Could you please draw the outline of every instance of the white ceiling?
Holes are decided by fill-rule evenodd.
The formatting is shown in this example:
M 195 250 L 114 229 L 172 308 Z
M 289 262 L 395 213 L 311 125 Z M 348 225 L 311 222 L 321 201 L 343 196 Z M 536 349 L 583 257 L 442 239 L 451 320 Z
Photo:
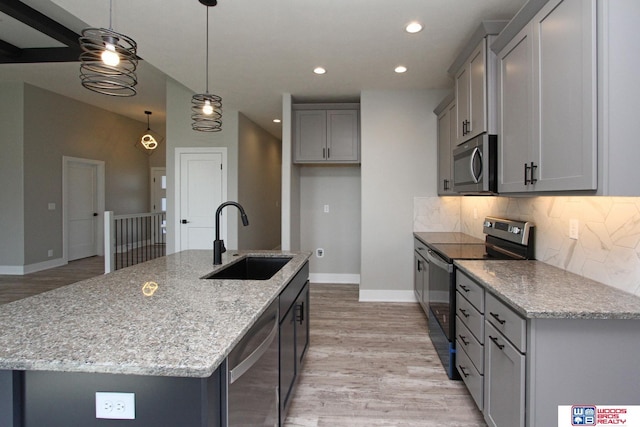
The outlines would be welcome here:
M 445 88 L 453 86 L 446 71 L 482 19 L 510 19 L 526 0 L 235 0 L 218 0 L 218 5 L 210 9 L 210 58 L 209 91 L 223 97 L 223 110 L 238 110 L 279 138 L 282 129 L 271 121 L 281 116 L 282 93 L 290 93 L 297 100 L 356 100 L 362 90 Z M 195 92 L 205 91 L 205 50 L 206 8 L 196 0 L 177 1 L 147 0 L 113 0 L 112 30 L 131 36 L 138 44 L 138 55 L 142 57 L 138 96 L 124 99 L 95 94 L 81 87 L 78 78 L 78 64 L 12 64 L 0 66 L 0 80 L 22 78 L 30 83 L 109 109 L 145 122 L 144 109 L 152 109 L 155 119 L 164 119 L 164 73 Z M 23 0 L 23 2 L 55 19 L 78 33 L 84 25 L 109 28 L 109 0 Z M 404 31 L 405 25 L 415 19 L 426 26 L 419 34 L 409 34 Z M 326 75 L 316 76 L 311 70 L 320 65 L 327 69 Z M 409 69 L 405 74 L 397 74 L 392 70 L 401 63 Z M 185 105 L 185 114 L 189 113 L 190 105 Z

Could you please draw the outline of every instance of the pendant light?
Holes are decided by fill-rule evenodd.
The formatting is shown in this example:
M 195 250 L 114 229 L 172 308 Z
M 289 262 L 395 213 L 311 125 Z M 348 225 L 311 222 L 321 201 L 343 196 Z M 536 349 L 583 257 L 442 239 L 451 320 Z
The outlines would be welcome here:
M 147 115 L 147 129 L 141 136 L 137 141 L 136 145 L 141 148 L 150 155 L 156 150 L 164 138 L 155 132 L 150 129 L 149 119 L 152 112 L 150 111 L 143 112 Z
M 207 7 L 206 47 L 206 89 L 204 94 L 196 94 L 192 96 L 191 107 L 192 128 L 197 131 L 210 132 L 217 132 L 221 131 L 222 121 L 222 101 L 221 97 L 209 93 L 208 81 L 209 67 L 209 8 L 217 5 L 217 0 L 199 0 L 199 2 Z
M 128 36 L 112 31 L 112 0 L 109 1 L 109 29 L 99 28 L 87 28 L 83 30 L 79 39 L 82 52 L 80 56 L 80 76 L 82 85 L 86 88 L 95 92 L 107 95 L 121 97 L 128 97 L 136 95 L 136 89 L 137 81 L 136 70 L 138 62 L 136 42 Z

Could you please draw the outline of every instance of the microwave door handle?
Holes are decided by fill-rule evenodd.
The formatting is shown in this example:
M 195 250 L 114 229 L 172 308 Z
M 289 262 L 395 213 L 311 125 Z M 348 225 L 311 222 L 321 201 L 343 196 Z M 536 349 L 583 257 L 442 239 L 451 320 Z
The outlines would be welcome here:
M 482 154 L 479 147 L 475 147 L 472 154 L 470 158 L 470 169 L 472 178 L 475 184 L 479 183 L 482 176 Z M 476 173 L 475 166 L 475 161 L 477 155 L 480 160 L 479 164 L 481 169 Z

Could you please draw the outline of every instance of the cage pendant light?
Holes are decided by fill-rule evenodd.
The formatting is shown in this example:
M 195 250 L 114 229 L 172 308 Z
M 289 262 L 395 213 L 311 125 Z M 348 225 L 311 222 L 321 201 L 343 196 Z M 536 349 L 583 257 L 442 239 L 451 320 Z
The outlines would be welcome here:
M 209 8 L 217 5 L 217 0 L 199 0 L 203 5 L 207 6 L 206 29 L 206 89 L 204 94 L 196 94 L 192 96 L 191 107 L 192 129 L 205 132 L 218 132 L 222 130 L 222 101 L 221 97 L 210 93 L 208 84 L 209 76 Z
M 80 77 L 82 85 L 86 88 L 95 92 L 107 95 L 121 97 L 128 97 L 136 95 L 137 78 L 136 73 L 138 62 L 136 42 L 128 36 L 112 31 L 112 0 L 109 1 L 109 29 L 99 28 L 87 28 L 82 31 L 79 41 L 82 52 L 80 56 Z

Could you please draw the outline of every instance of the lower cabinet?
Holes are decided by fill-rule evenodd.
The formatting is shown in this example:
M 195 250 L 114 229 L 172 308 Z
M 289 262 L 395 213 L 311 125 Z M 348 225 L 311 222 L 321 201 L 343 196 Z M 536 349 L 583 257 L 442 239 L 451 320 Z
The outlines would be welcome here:
M 427 252 L 427 246 L 418 239 L 414 239 L 414 293 L 417 300 L 420 304 L 427 315 L 428 313 L 428 289 L 427 285 L 428 281 L 428 271 L 429 265 L 425 257 Z
M 485 332 L 485 362 L 484 407 L 485 419 L 489 426 L 511 426 L 515 427 L 524 426 L 525 404 L 525 356 L 518 351 L 502 334 L 495 329 L 489 321 L 485 321 L 486 325 Z
M 302 365 L 309 343 L 309 296 L 308 263 L 280 295 L 280 334 L 279 343 L 280 365 L 279 370 L 280 374 L 279 385 L 280 417 L 280 425 L 283 425 L 293 396 Z

